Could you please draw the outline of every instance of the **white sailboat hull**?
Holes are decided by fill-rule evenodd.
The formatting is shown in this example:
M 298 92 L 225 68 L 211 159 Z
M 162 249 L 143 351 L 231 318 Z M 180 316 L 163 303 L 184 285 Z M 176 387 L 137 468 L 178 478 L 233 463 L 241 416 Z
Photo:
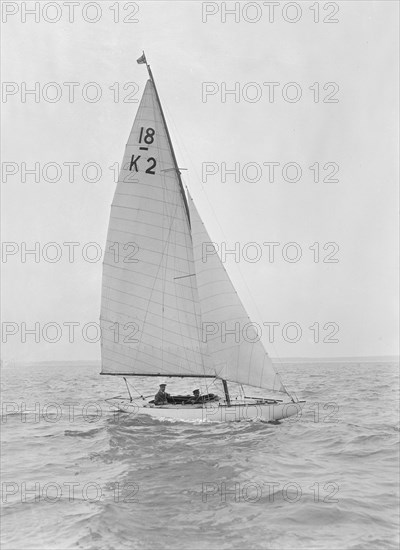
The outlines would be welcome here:
M 280 420 L 301 414 L 301 410 L 304 405 L 305 401 L 282 403 L 267 404 L 261 403 L 247 403 L 233 404 L 229 407 L 224 404 L 216 403 L 207 403 L 203 405 L 175 405 L 153 406 L 142 400 L 132 400 L 121 398 L 112 398 L 107 400 L 112 407 L 121 412 L 128 413 L 133 416 L 146 415 L 159 420 L 199 422 L 221 422 L 244 421 L 258 421 L 271 422 Z

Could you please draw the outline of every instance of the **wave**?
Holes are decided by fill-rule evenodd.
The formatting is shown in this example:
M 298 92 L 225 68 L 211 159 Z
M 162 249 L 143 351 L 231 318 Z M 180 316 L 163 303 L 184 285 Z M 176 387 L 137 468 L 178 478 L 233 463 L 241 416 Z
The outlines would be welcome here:
M 96 428 L 89 430 L 84 431 L 80 430 L 66 430 L 64 431 L 64 435 L 70 437 L 74 437 L 91 438 L 97 435 L 106 429 L 103 427 L 98 427 L 100 428 Z

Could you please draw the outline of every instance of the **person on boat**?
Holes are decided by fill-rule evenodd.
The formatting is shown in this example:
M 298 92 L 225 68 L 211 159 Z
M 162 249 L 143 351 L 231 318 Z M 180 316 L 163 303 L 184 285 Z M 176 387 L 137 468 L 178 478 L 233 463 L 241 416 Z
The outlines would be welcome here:
M 155 394 L 154 404 L 157 405 L 163 405 L 173 401 L 173 400 L 170 394 L 166 393 L 165 388 L 166 388 L 166 384 L 160 384 L 159 388 L 160 388 L 156 395 Z
M 220 398 L 216 395 L 211 393 L 207 394 L 201 395 L 199 389 L 197 389 L 193 391 L 193 397 L 188 400 L 189 405 L 190 404 L 203 404 L 212 401 L 219 401 Z
M 201 403 L 202 401 L 201 395 L 199 389 L 195 389 L 192 393 L 193 393 L 193 397 L 188 401 L 188 403 L 193 404 Z

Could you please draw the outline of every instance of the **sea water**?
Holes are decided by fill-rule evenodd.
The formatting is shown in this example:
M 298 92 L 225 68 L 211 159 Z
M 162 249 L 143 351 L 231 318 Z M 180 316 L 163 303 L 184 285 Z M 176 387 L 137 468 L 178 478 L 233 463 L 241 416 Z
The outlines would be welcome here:
M 3 369 L 2 451 L 3 455 L 2 506 L 3 549 L 219 549 L 389 549 L 398 547 L 399 430 L 398 419 L 398 366 L 394 363 L 331 362 L 280 365 L 279 369 L 286 385 L 307 401 L 301 415 L 278 423 L 244 422 L 202 424 L 159 421 L 145 417 L 112 412 L 105 399 L 114 395 L 127 393 L 123 381 L 118 377 L 98 376 L 99 367 L 84 365 L 65 365 L 13 366 Z M 146 379 L 139 389 L 153 395 L 157 390 L 157 379 Z M 180 393 L 187 382 L 182 381 L 178 389 Z M 168 390 L 174 390 L 174 382 L 169 382 Z

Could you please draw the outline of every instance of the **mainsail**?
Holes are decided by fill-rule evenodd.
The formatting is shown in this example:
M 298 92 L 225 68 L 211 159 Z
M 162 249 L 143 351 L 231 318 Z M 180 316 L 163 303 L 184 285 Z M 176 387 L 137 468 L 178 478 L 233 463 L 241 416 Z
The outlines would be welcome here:
M 187 208 L 180 185 L 153 81 L 148 80 L 127 144 L 111 210 L 109 229 L 103 267 L 103 285 L 101 315 L 102 339 L 102 372 L 130 374 L 168 374 L 205 375 L 201 338 L 201 318 L 194 269 L 193 254 Z
M 102 374 L 216 377 L 243 384 L 285 392 L 279 376 L 275 371 L 261 341 L 255 339 L 251 327 L 246 328 L 245 336 L 234 342 L 229 334 L 225 340 L 221 336 L 222 323 L 229 327 L 239 324 L 241 329 L 251 322 L 217 254 L 203 262 L 203 244 L 211 241 L 191 198 L 187 201 L 180 179 L 177 165 L 154 82 L 151 78 L 146 85 L 127 144 L 112 206 L 103 269 L 101 316 L 102 340 Z M 218 333 L 211 337 L 203 329 L 211 323 L 218 327 Z

